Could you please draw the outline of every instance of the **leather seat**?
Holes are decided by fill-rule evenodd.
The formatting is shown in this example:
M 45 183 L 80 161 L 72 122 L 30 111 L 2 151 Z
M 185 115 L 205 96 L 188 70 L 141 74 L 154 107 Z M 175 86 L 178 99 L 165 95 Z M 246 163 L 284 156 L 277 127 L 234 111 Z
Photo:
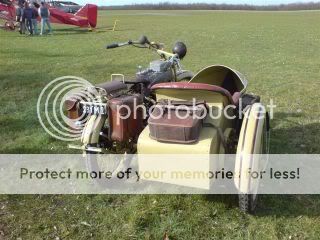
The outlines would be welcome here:
M 160 83 L 155 85 L 151 88 L 152 90 L 161 89 L 178 89 L 199 90 L 203 90 L 218 93 L 228 98 L 229 102 L 234 105 L 237 105 L 241 94 L 239 92 L 235 92 L 232 97 L 229 91 L 221 87 L 214 85 L 207 84 L 203 83 L 181 82 L 169 82 L 165 83 Z
M 104 89 L 107 93 L 108 95 L 122 90 L 126 90 L 127 89 L 127 85 L 124 83 L 120 81 L 110 81 L 112 82 L 107 82 L 100 84 L 99 84 L 95 86 Z

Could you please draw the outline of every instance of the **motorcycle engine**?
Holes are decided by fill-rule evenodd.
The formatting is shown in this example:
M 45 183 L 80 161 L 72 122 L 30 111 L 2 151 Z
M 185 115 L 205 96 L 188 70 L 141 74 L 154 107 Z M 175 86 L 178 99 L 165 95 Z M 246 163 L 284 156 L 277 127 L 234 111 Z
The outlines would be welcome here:
M 155 61 L 150 62 L 150 69 L 155 72 L 165 72 L 167 70 L 168 66 L 168 62 L 166 61 L 159 60 L 155 60 Z
M 150 67 L 136 73 L 136 77 L 137 81 L 148 82 L 150 83 L 149 86 L 150 87 L 156 83 L 172 81 L 173 77 L 173 75 L 168 61 L 159 60 L 155 60 L 155 61 L 150 62 Z

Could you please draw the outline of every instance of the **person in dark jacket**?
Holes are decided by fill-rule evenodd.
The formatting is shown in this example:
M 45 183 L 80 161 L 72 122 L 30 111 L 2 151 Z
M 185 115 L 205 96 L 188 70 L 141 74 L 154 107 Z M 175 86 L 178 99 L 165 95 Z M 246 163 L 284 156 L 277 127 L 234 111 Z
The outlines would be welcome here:
M 32 7 L 31 9 L 29 5 L 26 1 L 25 6 L 23 13 L 22 21 L 25 21 L 26 26 L 30 34 L 30 35 L 34 35 L 33 34 L 32 20 L 33 12 Z
M 32 19 L 32 24 L 35 36 L 36 35 L 38 34 L 38 18 L 39 16 L 37 6 L 39 4 L 33 3 L 34 7 L 33 5 L 32 12 L 33 10 L 32 14 L 33 12 Z

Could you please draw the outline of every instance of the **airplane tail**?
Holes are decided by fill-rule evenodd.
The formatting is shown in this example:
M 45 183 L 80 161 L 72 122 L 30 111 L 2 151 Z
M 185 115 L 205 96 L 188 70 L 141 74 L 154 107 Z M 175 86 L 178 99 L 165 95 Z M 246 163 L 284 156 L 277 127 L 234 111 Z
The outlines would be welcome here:
M 83 6 L 79 11 L 74 14 L 77 16 L 87 18 L 89 23 L 90 27 L 95 28 L 97 24 L 98 7 L 96 5 L 90 4 L 86 4 L 88 5 Z

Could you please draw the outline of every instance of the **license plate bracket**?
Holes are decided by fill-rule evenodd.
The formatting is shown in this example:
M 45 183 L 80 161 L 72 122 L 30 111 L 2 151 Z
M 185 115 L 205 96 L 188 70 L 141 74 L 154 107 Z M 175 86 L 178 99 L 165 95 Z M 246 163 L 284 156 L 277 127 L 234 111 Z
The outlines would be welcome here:
M 81 110 L 82 113 L 89 115 L 106 115 L 107 117 L 108 113 L 107 108 L 107 104 L 105 103 L 87 102 L 80 102 Z

